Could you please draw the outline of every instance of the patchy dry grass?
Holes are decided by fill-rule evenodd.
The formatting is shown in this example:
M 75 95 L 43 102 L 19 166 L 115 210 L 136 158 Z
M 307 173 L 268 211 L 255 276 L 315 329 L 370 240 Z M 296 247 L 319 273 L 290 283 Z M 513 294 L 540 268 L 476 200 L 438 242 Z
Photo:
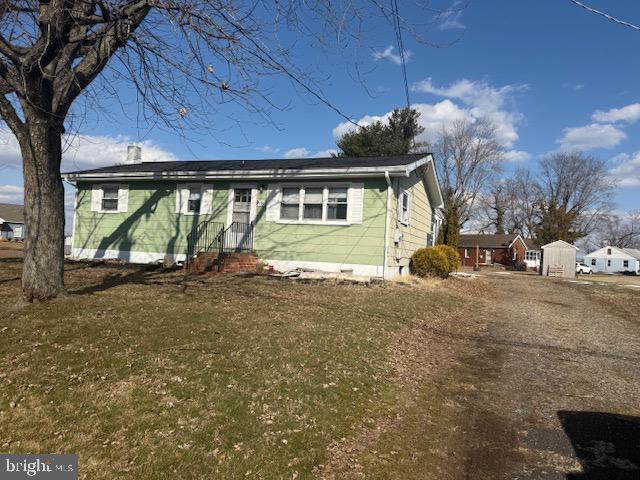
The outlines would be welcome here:
M 460 311 L 465 292 L 426 285 L 337 286 L 329 283 L 300 284 L 263 277 L 220 276 L 185 279 L 178 273 L 163 273 L 152 269 L 80 264 L 69 265 L 67 275 L 68 297 L 44 304 L 17 306 L 20 262 L 16 259 L 0 259 L 0 306 L 4 313 L 0 323 L 0 439 L 2 452 L 78 452 L 81 477 L 95 479 L 125 477 L 132 479 L 163 478 L 308 478 L 328 461 L 328 445 L 350 436 L 361 426 L 395 414 L 402 385 L 391 378 L 398 372 L 391 359 L 400 334 L 431 318 L 444 318 Z

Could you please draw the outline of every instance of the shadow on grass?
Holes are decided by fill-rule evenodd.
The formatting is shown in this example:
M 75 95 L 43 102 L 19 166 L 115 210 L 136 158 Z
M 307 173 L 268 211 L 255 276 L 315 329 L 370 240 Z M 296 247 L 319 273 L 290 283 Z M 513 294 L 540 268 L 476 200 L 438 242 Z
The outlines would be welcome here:
M 582 473 L 567 473 L 566 480 L 640 480 L 640 417 L 636 417 L 597 412 L 565 411 L 559 411 L 558 416 L 563 427 L 572 444 L 573 448 L 582 467 Z
M 156 265 L 146 265 L 134 266 L 130 265 L 120 268 L 117 266 L 105 264 L 88 264 L 87 268 L 99 269 L 103 268 L 111 271 L 116 268 L 116 272 L 105 275 L 98 284 L 86 286 L 78 289 L 67 292 L 74 295 L 87 295 L 108 290 L 121 285 L 130 284 L 148 284 L 150 278 L 156 274 L 162 273 L 162 269 Z

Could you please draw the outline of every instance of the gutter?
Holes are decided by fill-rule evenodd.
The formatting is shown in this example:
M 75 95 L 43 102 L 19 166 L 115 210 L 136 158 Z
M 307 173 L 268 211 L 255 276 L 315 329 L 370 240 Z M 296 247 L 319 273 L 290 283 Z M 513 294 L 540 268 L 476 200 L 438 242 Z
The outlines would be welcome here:
M 390 177 L 388 171 L 384 171 L 384 175 L 387 185 L 387 190 L 386 209 L 385 218 L 384 241 L 384 247 L 383 270 L 383 280 L 386 280 L 387 276 L 388 262 L 388 246 L 389 238 L 388 240 L 389 222 L 390 211 L 389 208 L 390 200 L 392 193 L 392 186 Z

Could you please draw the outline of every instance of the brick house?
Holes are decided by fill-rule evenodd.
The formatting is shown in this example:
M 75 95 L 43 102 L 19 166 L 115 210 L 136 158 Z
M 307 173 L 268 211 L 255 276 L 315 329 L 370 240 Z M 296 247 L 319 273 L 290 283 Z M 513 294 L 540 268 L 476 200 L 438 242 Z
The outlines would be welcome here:
M 518 262 L 524 261 L 527 247 L 520 234 L 464 234 L 459 236 L 458 245 L 458 250 L 463 266 L 474 266 L 476 263 L 476 255 L 478 265 L 485 265 L 500 264 L 506 266 L 513 266 Z

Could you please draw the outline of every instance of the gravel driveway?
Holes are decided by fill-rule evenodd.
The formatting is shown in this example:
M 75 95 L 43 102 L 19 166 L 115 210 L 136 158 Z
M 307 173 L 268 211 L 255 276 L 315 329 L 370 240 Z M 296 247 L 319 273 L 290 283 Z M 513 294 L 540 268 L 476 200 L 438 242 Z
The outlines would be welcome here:
M 457 367 L 445 375 L 446 388 L 454 400 L 449 418 L 454 419 L 451 429 L 466 432 L 451 453 L 459 460 L 450 473 L 459 478 L 569 479 L 640 479 L 640 294 L 617 287 L 586 285 L 517 274 L 488 276 L 494 298 L 485 299 L 478 311 L 487 319 L 479 333 L 459 338 L 462 353 Z

